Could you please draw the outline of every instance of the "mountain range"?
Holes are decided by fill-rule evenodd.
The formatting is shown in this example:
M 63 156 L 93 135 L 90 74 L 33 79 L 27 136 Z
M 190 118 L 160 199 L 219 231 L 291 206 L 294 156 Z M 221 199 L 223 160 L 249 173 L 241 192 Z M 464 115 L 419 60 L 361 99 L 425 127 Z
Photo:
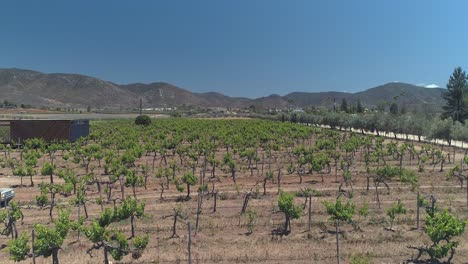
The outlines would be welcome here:
M 242 108 L 250 107 L 261 108 L 276 108 L 283 109 L 289 107 L 332 107 L 334 103 L 339 104 L 343 98 L 350 103 L 354 103 L 360 100 L 362 104 L 368 107 L 372 107 L 382 103 L 395 102 L 409 108 L 419 108 L 423 107 L 438 108 L 445 103 L 441 96 L 443 88 L 427 88 L 406 83 L 396 82 L 389 83 L 362 91 L 354 93 L 338 92 L 293 92 L 283 96 L 274 94 L 268 96 L 253 99 L 241 97 L 230 97 L 216 92 L 194 93 L 171 84 L 163 82 L 122 84 L 118 84 L 79 74 L 52 73 L 48 74 L 30 70 L 12 68 L 8 69 L 0 69 L 0 99 L 22 104 L 26 104 L 38 107 L 84 107 L 89 106 L 95 108 L 137 108 L 141 98 L 144 108 L 182 106 Z

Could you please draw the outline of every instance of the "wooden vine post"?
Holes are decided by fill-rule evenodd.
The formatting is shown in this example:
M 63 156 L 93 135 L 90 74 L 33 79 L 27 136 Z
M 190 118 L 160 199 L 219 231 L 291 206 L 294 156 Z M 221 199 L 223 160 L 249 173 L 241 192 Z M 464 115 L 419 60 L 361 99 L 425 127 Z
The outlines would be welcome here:
M 417 202 L 416 200 L 417 206 L 417 216 L 416 214 L 417 220 L 416 220 L 417 222 L 417 229 L 419 232 L 420 228 L 420 199 L 419 190 L 417 193 Z
M 339 231 L 338 224 L 338 220 L 335 220 L 335 225 L 336 241 L 336 249 L 337 263 L 339 264 L 340 262 L 339 245 L 339 236 L 338 229 Z
M 188 226 L 188 263 L 191 264 L 192 264 L 191 247 L 191 224 L 189 221 Z
M 312 196 L 313 195 L 309 194 L 309 201 L 308 216 L 308 231 L 310 234 L 311 230 L 311 212 Z
M 32 263 L 35 264 L 35 252 L 34 254 L 35 250 L 34 248 L 35 236 L 35 231 L 33 227 L 32 231 L 32 235 L 31 233 L 32 240 L 31 238 L 32 242 Z
M 198 197 L 197 201 L 198 203 L 197 207 L 196 226 L 195 231 L 195 235 L 196 237 L 199 227 L 199 218 L 201 213 L 202 199 L 202 193 L 200 190 L 198 193 Z
M 213 213 L 215 213 L 217 209 L 217 202 L 218 192 L 217 190 L 214 194 L 214 202 L 213 209 Z

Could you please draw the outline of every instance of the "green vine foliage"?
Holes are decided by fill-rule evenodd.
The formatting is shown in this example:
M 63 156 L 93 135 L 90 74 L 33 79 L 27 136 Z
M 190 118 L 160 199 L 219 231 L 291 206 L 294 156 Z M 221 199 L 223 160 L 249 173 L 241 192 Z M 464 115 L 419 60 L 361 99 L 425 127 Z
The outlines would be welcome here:
M 119 232 L 115 232 L 110 238 L 108 242 L 108 243 L 112 245 L 113 246 L 109 248 L 109 252 L 114 259 L 118 261 L 122 259 L 126 254 L 127 250 L 128 251 L 129 247 L 127 239 L 124 234 L 123 234 Z
M 0 222 L 4 223 L 5 227 L 1 232 L 1 234 L 7 236 L 12 235 L 12 238 L 17 236 L 16 223 L 19 219 L 23 219 L 23 214 L 19 205 L 17 201 L 12 201 L 7 208 L 0 213 Z
M 327 210 L 327 212 L 330 216 L 329 220 L 334 222 L 337 221 L 349 222 L 352 221 L 352 218 L 355 212 L 355 205 L 352 201 L 348 200 L 344 205 L 341 198 L 338 198 L 335 203 L 327 201 L 324 201 L 323 203 Z
M 443 258 L 448 256 L 451 260 L 455 252 L 455 248 L 459 245 L 459 241 L 453 241 L 454 237 L 460 236 L 464 233 L 464 229 L 468 221 L 463 221 L 457 218 L 452 215 L 446 210 L 435 213 L 434 216 L 427 215 L 426 222 L 426 233 L 429 237 L 433 243 L 428 249 L 427 251 L 430 256 L 432 260 L 440 260 Z
M 26 233 L 22 233 L 18 238 L 19 239 L 10 240 L 7 244 L 6 252 L 8 252 L 11 260 L 18 262 L 22 261 L 26 259 L 31 248 L 30 248 L 28 236 Z
M 294 204 L 294 195 L 290 193 L 288 193 L 281 191 L 278 200 L 278 204 L 280 211 L 284 213 L 285 215 L 285 226 L 283 232 L 288 234 L 291 230 L 290 229 L 290 220 L 293 219 L 297 219 L 301 216 L 302 212 L 302 207 L 299 205 Z
M 394 222 L 398 215 L 402 214 L 406 214 L 406 209 L 403 203 L 401 203 L 398 201 L 391 206 L 393 207 L 388 208 L 386 211 L 387 216 L 390 218 L 390 222 L 391 224 L 390 229 L 392 229 Z
M 134 259 L 138 259 L 149 242 L 149 236 L 137 236 L 133 238 L 132 243 L 127 239 L 123 233 L 112 228 L 112 224 L 129 218 L 133 219 L 135 217 L 139 218 L 144 216 L 145 202 L 138 202 L 135 198 L 127 197 L 120 206 L 116 205 L 113 210 L 106 208 L 99 218 L 95 219 L 89 227 L 82 226 L 80 229 L 84 231 L 85 235 L 94 245 L 92 249 L 96 249 L 105 248 L 105 253 L 107 252 L 116 260 L 118 261 L 131 252 Z
M 285 215 L 286 215 L 292 219 L 296 219 L 300 217 L 302 213 L 302 208 L 299 206 L 294 204 L 294 198 L 293 194 L 288 193 L 281 191 L 278 201 L 278 205 L 281 212 L 285 213 Z
M 69 218 L 70 214 L 70 210 L 66 209 L 59 208 L 58 213 L 59 216 L 57 220 L 54 220 L 55 228 L 50 227 L 40 224 L 36 224 L 34 227 L 36 235 L 36 238 L 34 242 L 34 250 L 36 255 L 41 255 L 47 257 L 57 253 L 64 241 L 68 233 L 70 226 L 70 222 Z

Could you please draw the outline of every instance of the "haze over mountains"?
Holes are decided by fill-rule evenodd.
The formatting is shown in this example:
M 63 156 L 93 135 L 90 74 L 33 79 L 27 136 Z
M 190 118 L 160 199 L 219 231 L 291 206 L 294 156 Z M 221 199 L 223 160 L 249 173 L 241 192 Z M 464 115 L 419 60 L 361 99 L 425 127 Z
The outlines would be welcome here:
M 83 107 L 90 106 L 94 108 L 137 108 L 141 97 L 144 108 L 160 107 L 183 106 L 244 108 L 252 105 L 258 108 L 285 108 L 289 106 L 300 107 L 309 107 L 313 106 L 330 107 L 335 100 L 338 105 L 344 97 L 350 102 L 355 102 L 359 99 L 365 106 L 374 106 L 383 102 L 396 102 L 410 108 L 419 108 L 426 106 L 438 108 L 445 103 L 441 95 L 443 88 L 427 88 L 405 83 L 395 82 L 386 84 L 356 93 L 334 92 L 295 92 L 282 96 L 273 94 L 268 96 L 254 99 L 234 97 L 230 97 L 216 92 L 200 93 L 194 93 L 165 82 L 156 82 L 148 84 L 138 83 L 121 85 L 91 77 L 77 74 L 65 74 L 59 73 L 45 74 L 40 72 L 13 68 L 14 69 L 0 69 L 0 100 L 6 100 L 21 104 L 27 104 L 37 107 Z

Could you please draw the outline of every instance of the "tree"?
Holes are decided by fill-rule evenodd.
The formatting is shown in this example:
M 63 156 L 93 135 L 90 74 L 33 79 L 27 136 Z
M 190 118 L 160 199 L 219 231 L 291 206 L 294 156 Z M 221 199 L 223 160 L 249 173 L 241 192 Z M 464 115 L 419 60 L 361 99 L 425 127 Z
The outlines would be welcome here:
M 387 106 L 386 102 L 379 101 L 377 104 L 377 111 L 380 112 L 385 112 Z
M 357 104 L 357 113 L 362 113 L 364 112 L 364 108 L 363 107 L 360 99 L 358 99 Z
M 283 232 L 283 234 L 289 234 L 291 231 L 290 219 L 297 219 L 301 216 L 302 212 L 302 209 L 300 205 L 295 205 L 294 202 L 294 198 L 293 194 L 288 193 L 281 191 L 278 200 L 278 204 L 280 211 L 284 213 L 285 217 L 285 222 Z
M 454 126 L 453 121 L 451 117 L 449 117 L 443 120 L 436 118 L 432 123 L 430 130 L 427 131 L 427 138 L 430 139 L 441 139 L 447 141 L 447 142 L 450 147 L 452 142 L 453 136 L 453 132 Z
M 341 111 L 346 112 L 347 114 L 348 110 L 348 104 L 346 99 L 344 98 L 343 97 L 340 107 Z
M 394 115 L 397 115 L 398 113 L 398 105 L 396 103 L 392 103 L 390 106 L 390 113 Z
M 147 126 L 151 124 L 151 118 L 149 116 L 145 115 L 141 115 L 136 117 L 135 122 L 136 125 L 140 125 Z
M 464 123 L 465 119 L 468 117 L 467 104 L 466 98 L 468 94 L 467 80 L 467 76 L 465 72 L 460 67 L 456 67 L 449 79 L 447 86 L 447 91 L 443 92 L 442 96 L 446 100 L 446 104 L 443 108 L 444 112 L 442 115 L 443 119 L 450 117 L 455 121 L 460 121 L 458 122 Z

